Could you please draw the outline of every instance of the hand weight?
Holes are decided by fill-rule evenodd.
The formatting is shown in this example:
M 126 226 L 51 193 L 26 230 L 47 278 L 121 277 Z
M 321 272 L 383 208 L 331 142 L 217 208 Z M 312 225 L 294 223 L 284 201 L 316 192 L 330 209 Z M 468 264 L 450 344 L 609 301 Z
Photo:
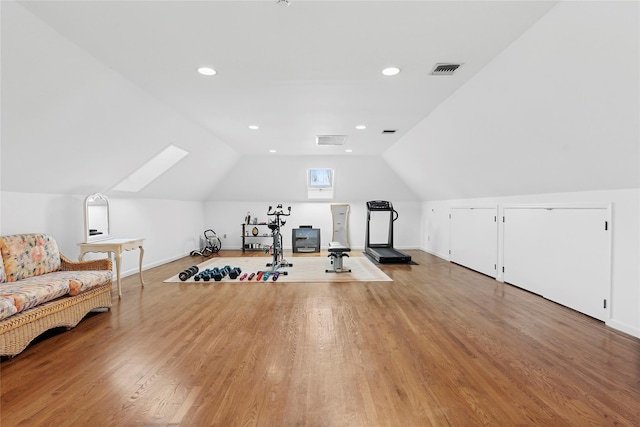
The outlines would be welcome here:
M 194 265 L 183 271 L 178 274 L 179 278 L 181 281 L 185 281 L 191 277 L 198 273 L 198 267 Z

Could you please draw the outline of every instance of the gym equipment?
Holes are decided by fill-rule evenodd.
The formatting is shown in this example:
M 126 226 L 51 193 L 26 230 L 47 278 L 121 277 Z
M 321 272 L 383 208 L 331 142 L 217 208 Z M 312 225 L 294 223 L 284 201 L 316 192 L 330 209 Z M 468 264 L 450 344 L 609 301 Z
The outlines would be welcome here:
M 211 275 L 211 279 L 212 278 L 216 281 L 220 281 L 229 274 L 231 268 L 227 265 L 220 269 L 216 268 L 215 268 Z
M 248 276 L 247 280 L 249 281 L 252 280 L 255 275 L 255 273 L 253 272 Z
M 285 267 L 290 267 L 294 266 L 286 261 L 283 256 L 283 240 L 279 229 L 286 224 L 286 220 L 281 217 L 291 216 L 291 207 L 289 206 L 286 214 L 282 208 L 282 204 L 278 204 L 274 210 L 270 205 L 266 216 L 275 217 L 273 220 L 269 221 L 268 226 L 272 231 L 273 243 L 268 250 L 273 258 L 271 263 L 267 263 L 266 266 L 271 268 L 271 272 L 275 272 L 278 268 Z
M 351 246 L 350 245 L 348 233 L 348 220 L 350 208 L 350 204 L 331 204 L 331 209 L 333 224 L 332 237 L 331 242 L 338 242 L 347 247 Z
M 263 275 L 263 279 L 261 280 L 266 281 L 267 281 L 271 273 L 272 272 L 266 271 Z
M 197 275 L 194 276 L 194 280 L 197 281 L 204 280 L 204 277 L 209 274 L 208 273 L 206 270 L 202 270 L 204 271 L 200 271 Z
M 215 268 L 211 269 L 206 269 L 202 271 L 197 275 L 193 278 L 197 281 L 201 280 L 206 281 L 210 281 L 214 274 L 218 273 L 218 268 L 213 267 Z
M 194 256 L 198 255 L 206 257 L 210 256 L 214 253 L 220 252 L 221 246 L 221 242 L 214 231 L 212 229 L 208 229 L 204 231 L 205 247 L 199 251 L 195 250 L 191 251 L 190 255 Z
M 348 232 L 348 218 L 350 207 L 348 204 L 331 204 L 331 210 L 333 223 L 332 240 L 329 244 L 328 250 L 332 268 L 324 271 L 328 273 L 331 272 L 340 273 L 351 272 L 351 269 L 345 269 L 343 265 L 343 257 L 350 257 L 347 252 L 351 251 L 349 243 Z
M 239 278 L 240 281 L 243 281 L 246 277 L 247 279 L 247 273 L 243 273 Z
M 280 273 L 281 272 L 277 271 L 273 273 L 272 280 L 275 281 L 277 280 L 280 274 Z
M 259 271 L 256 276 L 256 281 L 260 281 L 264 273 L 263 271 Z
M 369 256 L 379 263 L 407 263 L 411 261 L 411 256 L 393 248 L 393 224 L 398 218 L 398 213 L 393 207 L 391 202 L 387 201 L 376 200 L 367 202 L 367 218 L 365 242 L 365 254 Z M 383 243 L 370 243 L 370 225 L 372 212 L 388 212 L 389 216 L 388 235 L 387 242 Z
M 183 271 L 179 273 L 179 278 L 181 281 L 185 281 L 191 277 L 198 273 L 198 267 L 194 265 Z
M 326 269 L 325 272 L 328 273 L 333 272 L 338 273 L 342 273 L 351 272 L 351 269 L 345 269 L 343 266 L 343 257 L 349 257 L 350 248 L 344 245 L 339 242 L 330 242 L 328 250 L 331 261 L 332 269 Z
M 231 279 L 235 279 L 240 275 L 242 271 L 241 271 L 240 267 L 235 267 L 229 272 L 229 276 Z

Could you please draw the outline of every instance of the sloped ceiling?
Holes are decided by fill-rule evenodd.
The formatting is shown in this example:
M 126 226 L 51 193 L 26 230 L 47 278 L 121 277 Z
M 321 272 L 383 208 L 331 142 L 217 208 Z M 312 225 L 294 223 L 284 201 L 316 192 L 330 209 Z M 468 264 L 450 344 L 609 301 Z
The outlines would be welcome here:
M 500 55 L 386 152 L 383 157 L 413 189 L 421 200 L 436 200 L 640 188 L 640 101 L 639 2 L 563 2 L 551 10 L 540 23 L 529 29 Z
M 4 191 L 83 194 L 108 190 L 172 142 L 192 153 L 135 197 L 199 200 L 211 199 L 222 182 L 229 184 L 229 172 L 239 165 L 242 156 L 269 156 L 268 149 L 277 149 L 276 156 L 359 156 L 360 161 L 380 155 L 392 147 L 545 14 L 557 2 L 317 1 L 292 0 L 287 8 L 268 1 L 136 1 L 2 2 L 2 187 Z M 348 134 L 346 147 L 315 147 L 314 136 L 318 134 Z M 453 77 L 432 76 L 428 73 L 438 61 L 464 63 Z M 219 73 L 205 78 L 194 71 L 201 65 L 212 65 Z M 396 77 L 382 77 L 381 69 L 394 64 L 403 70 Z M 382 135 L 384 129 L 399 130 L 394 135 Z M 353 128 L 361 123 L 368 127 L 362 132 Z M 248 130 L 250 124 L 260 125 L 259 131 Z M 398 174 L 403 166 L 390 162 Z M 230 191 L 242 193 L 243 184 Z

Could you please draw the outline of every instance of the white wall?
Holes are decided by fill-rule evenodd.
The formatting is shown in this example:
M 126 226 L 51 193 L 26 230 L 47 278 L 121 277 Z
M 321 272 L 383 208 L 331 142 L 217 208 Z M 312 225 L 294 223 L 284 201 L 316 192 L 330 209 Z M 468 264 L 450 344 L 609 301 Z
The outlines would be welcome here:
M 30 193 L 19 193 L 2 191 L 0 195 L 2 202 L 0 229 L 0 234 L 4 235 L 39 232 L 46 233 L 54 237 L 62 253 L 72 259 L 77 259 L 79 253 L 77 243 L 84 241 L 84 200 L 83 196 L 78 196 L 58 194 Z
M 223 249 L 238 249 L 242 248 L 241 237 L 241 225 L 248 211 L 260 221 L 268 222 L 267 213 L 269 205 L 274 206 L 281 202 L 285 210 L 288 206 L 292 207 L 291 215 L 282 229 L 284 247 L 289 249 L 292 247 L 291 234 L 291 228 L 297 228 L 301 225 L 311 225 L 315 228 L 321 228 L 321 248 L 326 248 L 332 236 L 332 217 L 329 203 L 319 202 L 311 202 L 305 203 L 281 201 L 270 202 L 206 202 L 205 217 L 206 227 L 214 230 L 221 239 Z M 420 202 L 392 201 L 399 215 L 398 219 L 394 224 L 394 247 L 401 249 L 415 249 L 420 247 Z M 332 203 L 345 203 L 350 205 L 350 211 L 348 224 L 351 249 L 363 250 L 364 246 L 367 213 L 365 202 L 337 200 Z M 222 238 L 225 233 L 227 238 Z M 265 239 L 265 243 L 270 241 Z
M 606 323 L 615 328 L 636 336 L 640 337 L 640 189 L 621 190 L 531 195 L 422 202 L 422 230 L 421 249 L 448 260 L 449 240 L 449 220 L 448 215 L 450 207 L 495 204 L 499 204 L 499 217 L 502 217 L 502 206 L 506 204 L 543 204 L 556 203 L 567 204 L 612 203 L 612 238 L 611 319 Z M 503 225 L 499 221 L 498 226 L 499 239 L 498 272 L 502 271 Z
M 394 243 L 397 248 L 418 248 L 420 244 L 419 232 L 420 204 L 411 188 L 379 157 L 366 156 L 251 156 L 242 158 L 208 197 L 205 210 L 205 227 L 213 229 L 221 239 L 223 248 L 238 249 L 242 248 L 241 225 L 248 211 L 261 221 L 267 221 L 266 213 L 270 205 L 275 206 L 280 202 L 285 208 L 292 205 L 292 214 L 282 232 L 285 247 L 291 248 L 291 229 L 303 225 L 311 225 L 321 229 L 321 244 L 326 247 L 331 238 L 332 230 L 331 203 L 350 203 L 349 235 L 352 248 L 363 249 L 366 226 L 366 200 L 391 200 L 400 217 L 394 224 Z M 308 201 L 306 183 L 307 168 L 324 167 L 335 169 L 335 199 L 328 201 Z
M 204 206 L 202 202 L 191 202 L 150 199 L 134 199 L 110 198 L 111 228 L 113 237 L 143 237 L 145 251 L 142 269 L 150 268 L 188 255 L 190 251 L 199 247 L 199 235 L 203 232 L 204 216 Z M 0 234 L 5 235 L 21 233 L 44 232 L 54 237 L 62 253 L 74 261 L 80 253 L 77 243 L 84 241 L 84 196 L 76 196 L 48 194 L 1 192 L 0 197 L 2 204 Z M 123 253 L 122 276 L 138 273 L 138 250 Z M 86 258 L 106 256 L 103 254 L 91 255 Z
M 274 201 L 285 200 L 292 202 L 307 202 L 306 174 L 308 168 L 334 168 L 335 200 L 364 201 L 378 199 L 396 201 L 414 201 L 418 200 L 416 195 L 410 188 L 387 163 L 378 156 L 299 156 L 276 155 L 272 156 L 246 156 L 240 159 L 224 178 L 206 198 L 210 201 L 265 201 L 265 208 Z M 227 159 L 215 157 L 215 162 L 225 162 Z M 211 167 L 216 167 L 214 162 Z

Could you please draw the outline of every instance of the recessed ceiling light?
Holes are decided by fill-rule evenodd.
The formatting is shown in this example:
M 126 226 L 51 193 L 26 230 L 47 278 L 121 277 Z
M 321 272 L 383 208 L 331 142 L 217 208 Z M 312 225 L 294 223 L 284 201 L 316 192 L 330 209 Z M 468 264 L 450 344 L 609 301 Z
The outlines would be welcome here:
M 382 74 L 386 76 L 392 76 L 397 75 L 400 71 L 400 69 L 396 67 L 389 67 L 382 70 Z
M 197 71 L 201 74 L 203 75 L 210 76 L 214 75 L 218 72 L 212 68 L 210 67 L 199 67 Z
M 249 125 L 248 128 L 252 130 L 258 130 L 259 128 L 259 126 L 257 125 Z
M 346 149 L 345 152 L 348 153 L 352 153 L 353 150 L 351 149 Z
M 355 129 L 359 130 L 363 130 L 367 128 L 366 127 L 365 125 L 359 125 L 355 126 Z
M 270 149 L 269 152 L 271 153 L 275 153 L 278 152 L 274 149 Z

